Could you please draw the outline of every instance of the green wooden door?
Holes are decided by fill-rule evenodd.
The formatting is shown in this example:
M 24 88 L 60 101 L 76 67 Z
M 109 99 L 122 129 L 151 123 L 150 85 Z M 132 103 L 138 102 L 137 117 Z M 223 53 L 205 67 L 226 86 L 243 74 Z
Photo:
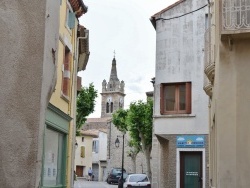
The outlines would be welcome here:
M 180 182 L 181 188 L 202 188 L 202 152 L 181 152 L 180 155 L 180 163 L 181 161 L 180 168 L 181 168 L 180 171 L 181 174 L 180 179 L 181 177 Z

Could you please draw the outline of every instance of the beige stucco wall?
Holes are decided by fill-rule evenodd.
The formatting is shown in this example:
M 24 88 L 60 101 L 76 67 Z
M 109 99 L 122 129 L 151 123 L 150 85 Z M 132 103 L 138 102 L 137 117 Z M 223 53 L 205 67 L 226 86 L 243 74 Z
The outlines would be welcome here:
M 217 144 L 216 148 L 217 156 L 216 160 L 218 165 L 216 166 L 218 179 L 217 186 L 222 188 L 231 187 L 248 187 L 250 184 L 249 176 L 250 170 L 250 165 L 249 161 L 250 155 L 250 149 L 245 146 L 249 146 L 250 142 L 249 134 L 250 130 L 249 125 L 250 117 L 248 112 L 250 97 L 250 91 L 247 86 L 250 81 L 249 73 L 250 67 L 249 61 L 250 57 L 249 51 L 250 45 L 250 39 L 245 39 L 241 40 L 234 40 L 233 49 L 230 51 L 226 40 L 220 44 L 219 58 L 218 56 L 219 61 L 216 61 L 216 66 L 215 74 L 216 74 L 213 103 L 214 107 L 216 136 Z
M 225 38 L 221 40 L 220 30 L 219 1 L 216 1 L 215 4 L 212 8 L 213 11 L 212 24 L 214 23 L 215 29 L 211 37 L 216 46 L 215 69 L 215 76 L 212 100 L 211 99 L 210 122 L 210 146 L 211 150 L 210 159 L 210 177 L 212 184 L 210 186 L 222 188 L 234 187 L 241 188 L 248 188 L 250 184 L 249 173 L 250 175 L 250 151 L 249 147 L 250 143 L 250 136 L 249 138 L 250 129 L 249 125 L 250 117 L 248 112 L 250 97 L 250 90 L 248 87 L 250 80 L 249 74 L 250 66 L 249 62 L 250 56 L 249 50 L 250 46 L 250 38 L 239 38 L 243 35 L 238 35 L 238 38 L 234 38 L 234 35 L 229 35 L 232 39 L 232 45 L 230 50 L 229 41 Z
M 0 98 L 1 113 L 0 114 L 0 123 L 1 127 L 0 136 L 0 186 L 6 188 L 27 188 L 38 187 L 40 182 L 42 167 L 42 138 L 44 129 L 45 111 L 52 91 L 54 90 L 56 62 L 58 41 L 59 5 L 59 1 L 26 1 L 2 0 L 0 3 L 0 26 L 1 56 L 0 83 L 1 87 Z M 55 59 L 53 59 L 53 51 L 55 51 Z
M 77 136 L 76 138 L 78 145 L 77 149 L 76 147 L 75 158 L 75 168 L 76 170 L 76 166 L 83 166 L 85 167 L 83 173 L 83 175 L 87 177 L 89 167 L 92 167 L 92 144 L 93 138 L 94 137 L 85 135 L 83 136 Z M 81 152 L 81 146 L 85 146 L 85 157 L 83 158 L 80 156 Z M 82 142 L 82 137 L 84 137 L 84 142 Z

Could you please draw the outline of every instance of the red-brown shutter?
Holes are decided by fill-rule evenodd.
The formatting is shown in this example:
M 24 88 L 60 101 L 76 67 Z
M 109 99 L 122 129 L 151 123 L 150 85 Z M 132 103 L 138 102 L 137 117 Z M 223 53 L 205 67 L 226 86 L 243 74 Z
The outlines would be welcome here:
M 164 85 L 162 84 L 160 84 L 160 113 L 161 115 L 164 114 Z
M 186 102 L 187 105 L 186 110 L 187 114 L 191 114 L 192 102 L 191 93 L 192 95 L 191 86 L 191 82 L 187 82 L 186 85 L 186 98 L 187 104 Z
M 63 76 L 63 90 L 62 88 L 63 93 L 65 96 L 69 96 L 70 80 L 70 78 L 69 78 L 64 75 Z M 70 52 L 65 52 L 64 65 L 64 71 L 69 71 L 70 73 L 70 69 L 71 63 L 70 63 L 72 55 Z

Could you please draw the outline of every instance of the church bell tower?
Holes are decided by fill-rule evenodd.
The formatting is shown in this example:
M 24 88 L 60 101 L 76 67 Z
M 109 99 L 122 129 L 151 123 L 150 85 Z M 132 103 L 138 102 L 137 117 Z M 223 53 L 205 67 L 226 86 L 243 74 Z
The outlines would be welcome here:
M 120 82 L 117 76 L 116 62 L 115 55 L 112 61 L 112 65 L 111 70 L 110 77 L 108 82 L 104 79 L 102 83 L 102 90 L 101 97 L 102 95 L 102 100 L 101 107 L 102 105 L 101 112 L 101 117 L 111 117 L 113 112 L 120 108 L 124 108 L 124 96 L 125 98 L 124 89 L 125 84 L 124 81 L 122 81 Z

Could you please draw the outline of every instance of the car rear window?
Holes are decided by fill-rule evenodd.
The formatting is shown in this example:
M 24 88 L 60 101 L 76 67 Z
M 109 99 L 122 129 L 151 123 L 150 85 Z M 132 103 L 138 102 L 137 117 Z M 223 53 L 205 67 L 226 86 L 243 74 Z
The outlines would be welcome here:
M 129 179 L 130 182 L 148 182 L 149 181 L 147 176 L 145 175 L 131 175 Z
M 119 174 L 121 174 L 122 170 L 121 172 L 121 169 L 113 169 L 112 173 L 116 175 Z

